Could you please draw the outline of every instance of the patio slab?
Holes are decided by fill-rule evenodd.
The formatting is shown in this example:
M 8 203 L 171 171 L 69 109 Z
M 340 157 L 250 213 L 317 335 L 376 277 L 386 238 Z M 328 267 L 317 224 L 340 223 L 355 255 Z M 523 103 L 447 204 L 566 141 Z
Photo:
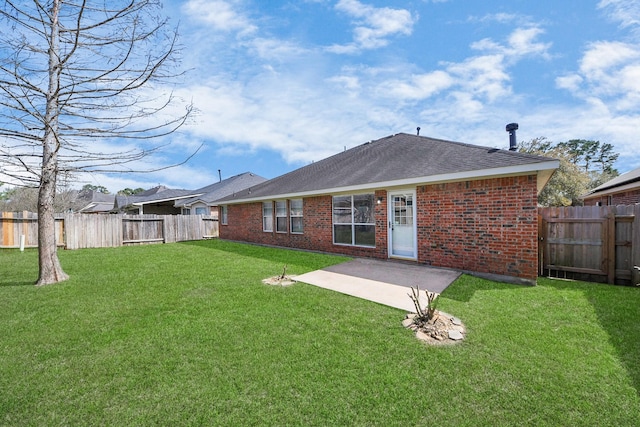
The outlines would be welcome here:
M 297 276 L 294 280 L 309 284 L 408 311 L 415 311 L 412 301 L 408 294 L 412 291 L 408 288 L 418 286 L 421 291 L 427 289 L 433 292 L 440 293 L 455 280 L 459 277 L 461 273 L 453 270 L 429 267 L 402 262 L 365 259 L 355 259 L 347 262 Z M 426 305 L 426 298 L 421 296 L 421 302 Z

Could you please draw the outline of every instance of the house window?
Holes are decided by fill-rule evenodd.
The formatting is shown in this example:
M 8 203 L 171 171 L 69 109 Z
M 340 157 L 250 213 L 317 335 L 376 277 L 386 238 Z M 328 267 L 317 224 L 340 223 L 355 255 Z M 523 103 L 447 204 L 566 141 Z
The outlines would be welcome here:
M 220 210 L 221 224 L 226 225 L 228 224 L 228 215 L 227 206 L 225 205 L 221 206 L 220 205 Z
M 335 244 L 375 247 L 374 194 L 360 194 L 362 195 L 338 196 L 333 197 L 333 232 Z
M 195 210 L 195 214 L 198 215 L 207 215 L 207 208 L 205 207 L 196 207 Z
M 303 233 L 303 199 L 294 199 L 289 201 L 290 215 L 290 224 L 291 233 Z
M 276 201 L 276 232 L 281 233 L 287 233 L 287 212 L 286 199 L 281 201 Z
M 190 215 L 190 209 L 188 208 L 183 208 L 182 210 L 182 214 L 185 215 Z
M 263 212 L 263 231 L 268 232 L 273 232 L 273 206 L 272 202 L 263 202 L 263 206 L 262 210 Z

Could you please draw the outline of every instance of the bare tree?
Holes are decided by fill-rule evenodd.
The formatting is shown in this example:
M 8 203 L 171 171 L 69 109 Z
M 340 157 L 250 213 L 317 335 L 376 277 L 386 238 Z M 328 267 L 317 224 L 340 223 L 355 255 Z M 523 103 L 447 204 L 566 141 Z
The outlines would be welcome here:
M 170 90 L 163 89 L 181 74 L 176 69 L 178 57 L 177 29 L 169 26 L 167 20 L 159 16 L 160 4 L 155 0 L 35 0 L 27 1 L 5 0 L 0 8 L 0 128 L 0 180 L 38 186 L 39 277 L 36 285 L 50 284 L 68 279 L 58 260 L 54 229 L 54 202 L 57 178 L 62 174 L 68 175 L 84 171 L 95 172 L 141 171 L 136 163 L 161 148 L 161 144 L 151 139 L 170 134 L 183 124 L 193 109 L 187 104 L 181 112 L 171 111 L 178 101 Z M 111 151 L 114 144 L 122 148 L 117 152 Z

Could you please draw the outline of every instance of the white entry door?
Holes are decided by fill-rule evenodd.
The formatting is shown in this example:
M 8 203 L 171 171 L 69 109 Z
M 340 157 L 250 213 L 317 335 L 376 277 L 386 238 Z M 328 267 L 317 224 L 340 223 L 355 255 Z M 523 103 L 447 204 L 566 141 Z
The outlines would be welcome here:
M 389 210 L 388 216 L 389 220 L 389 252 L 391 257 L 397 257 L 417 259 L 416 231 L 416 223 L 415 219 L 416 215 L 415 196 L 415 191 L 389 192 L 388 206 Z

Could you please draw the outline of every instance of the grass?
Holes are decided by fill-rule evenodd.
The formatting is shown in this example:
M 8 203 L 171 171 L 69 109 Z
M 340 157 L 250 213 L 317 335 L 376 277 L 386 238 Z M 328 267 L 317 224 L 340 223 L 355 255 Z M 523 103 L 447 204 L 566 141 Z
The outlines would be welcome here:
M 62 265 L 72 278 L 64 283 L 36 289 L 32 284 L 37 278 L 37 255 L 35 251 L 0 250 L 0 426 L 85 425 L 324 425 L 396 426 L 418 425 L 493 426 L 511 425 L 640 426 L 640 289 L 541 279 L 537 287 L 514 286 L 463 276 L 441 295 L 438 307 L 463 319 L 469 332 L 461 346 L 426 347 L 400 325 L 404 312 L 300 283 L 286 288 L 262 285 L 261 279 L 281 273 L 285 263 L 289 274 L 298 274 L 346 260 L 340 257 L 214 241 L 60 252 Z

